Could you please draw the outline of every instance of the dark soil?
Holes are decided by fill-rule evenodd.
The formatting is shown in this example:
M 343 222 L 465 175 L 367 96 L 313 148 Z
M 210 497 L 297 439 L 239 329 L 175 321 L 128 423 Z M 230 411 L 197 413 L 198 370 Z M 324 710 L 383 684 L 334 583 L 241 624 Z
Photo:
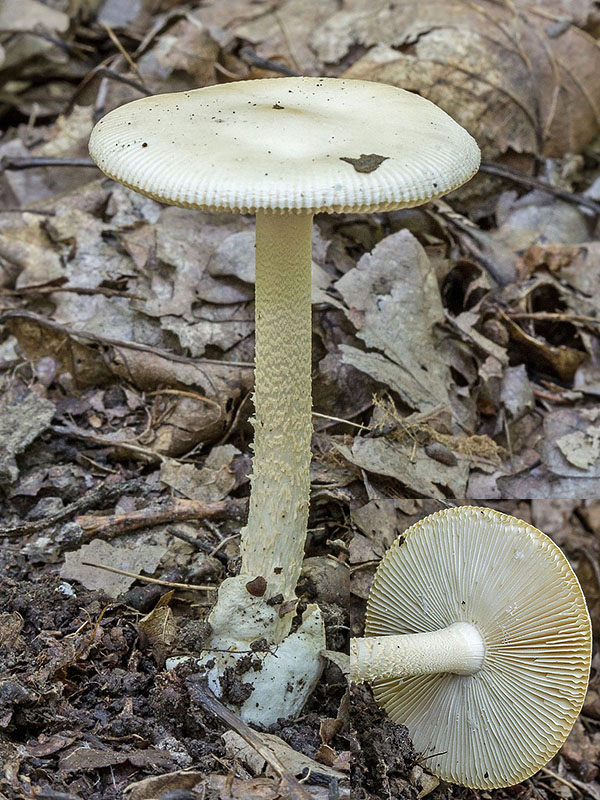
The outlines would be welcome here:
M 14 544 L 4 548 L 4 576 L 0 583 L 0 752 L 4 770 L 0 774 L 0 798 L 33 798 L 109 800 L 123 797 L 123 788 L 146 777 L 192 768 L 195 774 L 233 776 L 236 771 L 236 759 L 228 756 L 221 737 L 228 727 L 194 700 L 193 684 L 200 679 L 191 661 L 168 673 L 139 624 L 141 607 L 155 606 L 165 587 L 137 587 L 126 595 L 129 603 L 111 599 L 99 591 L 89 591 L 77 583 L 62 582 L 55 566 L 29 564 Z M 296 750 L 313 758 L 321 746 L 320 725 L 325 717 L 336 718 L 346 687 L 338 667 L 328 666 L 303 715 L 299 720 L 283 720 L 269 729 Z M 182 619 L 180 644 L 203 635 L 203 621 Z M 348 750 L 348 738 L 342 723 L 329 742 L 332 752 Z M 317 773 L 306 780 L 306 788 L 326 791 L 331 779 Z M 223 797 L 221 785 L 206 784 L 205 798 Z M 251 782 L 244 797 L 263 797 Z M 178 799 L 201 797 L 187 789 Z M 168 791 L 155 796 L 173 800 L 177 796 Z M 275 797 L 277 782 L 265 797 Z
M 355 738 L 351 777 L 352 795 L 355 800 L 379 800 L 379 798 L 395 798 L 399 800 L 415 800 L 418 796 L 418 790 L 411 782 L 411 772 L 417 761 L 417 756 L 414 750 L 406 727 L 393 723 L 375 703 L 369 689 L 364 685 L 352 687 L 351 698 L 351 730 Z

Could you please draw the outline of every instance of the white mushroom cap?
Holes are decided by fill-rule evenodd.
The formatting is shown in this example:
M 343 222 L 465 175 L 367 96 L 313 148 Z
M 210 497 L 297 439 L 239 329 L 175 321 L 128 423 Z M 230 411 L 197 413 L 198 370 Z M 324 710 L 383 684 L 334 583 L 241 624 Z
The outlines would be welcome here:
M 473 138 L 438 106 L 414 94 L 386 84 L 345 79 L 303 77 L 243 81 L 141 99 L 115 109 L 100 120 L 93 130 L 89 145 L 91 156 L 107 175 L 138 191 L 165 203 L 208 210 L 295 212 L 373 211 L 415 206 L 450 192 L 471 178 L 479 166 L 480 152 Z
M 439 630 L 459 621 L 473 624 L 483 637 L 486 650 L 482 668 L 475 675 L 435 674 L 375 682 L 374 697 L 393 719 L 407 725 L 416 749 L 427 757 L 427 768 L 443 779 L 475 788 L 491 788 L 516 784 L 533 774 L 556 753 L 574 724 L 585 697 L 591 658 L 591 625 L 581 588 L 563 553 L 547 536 L 523 521 L 487 508 L 459 507 L 438 512 L 413 525 L 390 549 L 377 570 L 368 603 L 366 635 L 415 633 Z

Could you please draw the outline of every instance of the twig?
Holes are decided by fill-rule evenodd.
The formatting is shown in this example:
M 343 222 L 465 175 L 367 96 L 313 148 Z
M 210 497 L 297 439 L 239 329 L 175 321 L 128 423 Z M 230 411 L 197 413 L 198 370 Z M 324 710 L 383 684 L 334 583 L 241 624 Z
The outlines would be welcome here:
M 245 516 L 247 507 L 247 499 L 239 500 L 228 498 L 224 500 L 212 503 L 178 498 L 171 498 L 168 504 L 160 508 L 152 507 L 121 514 L 97 517 L 90 515 L 77 517 L 76 521 L 88 535 L 99 535 L 109 531 L 111 535 L 126 533 L 146 527 L 192 520 L 233 518 L 240 519 Z
M 231 729 L 237 733 L 269 764 L 279 777 L 281 782 L 279 788 L 280 796 L 285 792 L 290 800 L 311 800 L 311 796 L 307 789 L 292 775 L 274 752 L 264 744 L 260 736 L 218 700 L 209 688 L 205 677 L 200 680 L 194 679 L 192 675 L 186 682 L 191 700 L 194 705 L 203 707 L 214 714 Z
M 45 157 L 11 156 L 5 156 L 0 159 L 0 172 L 8 170 L 14 171 L 23 170 L 31 168 L 50 167 L 92 167 L 97 169 L 96 164 L 89 158 L 65 157 Z
M 535 188 L 557 197 L 568 202 L 588 208 L 596 214 L 600 214 L 600 203 L 582 195 L 564 190 L 554 186 L 548 182 L 528 175 L 518 170 L 508 167 L 490 162 L 483 161 L 480 166 L 480 171 L 489 174 L 504 178 L 531 188 Z
M 320 418 L 330 420 L 339 423 L 343 423 L 354 427 L 359 429 L 366 430 L 370 430 L 370 428 L 361 424 L 356 423 L 345 419 L 334 416 L 332 416 L 313 411 L 312 415 Z
M 13 368 L 22 363 L 22 359 L 16 358 L 18 359 L 4 360 L 0 360 L 0 371 L 4 371 Z
M 582 794 L 580 790 L 572 783 L 552 770 L 547 767 L 542 767 L 541 771 L 564 785 L 568 786 L 572 790 L 577 794 L 581 796 Z
M 138 82 L 126 77 L 111 69 L 103 65 L 99 65 L 90 71 L 83 79 L 73 94 L 70 99 L 65 113 L 69 113 L 75 104 L 79 96 L 88 84 L 94 77 L 98 77 L 111 80 L 125 84 L 135 89 L 146 96 L 153 96 L 152 92 Z
M 4 208 L 0 208 L 0 214 L 9 213 L 28 213 L 36 215 L 51 216 L 55 216 L 57 211 L 53 210 L 35 209 L 24 207 L 6 207 Z
M 167 581 L 153 578 L 117 568 L 85 561 L 81 561 L 82 565 L 96 568 L 135 579 L 139 581 L 174 588 L 179 588 L 187 590 L 210 591 L 214 591 L 219 588 L 214 585 L 202 584 L 198 585 Z
M 130 341 L 115 339 L 83 331 L 76 331 L 69 327 L 53 321 L 32 312 L 17 310 L 12 310 L 0 315 L 0 325 L 12 319 L 30 321 L 42 327 L 65 334 L 70 338 L 76 340 L 80 339 L 98 344 L 106 345 L 150 353 L 170 361 L 197 366 L 204 364 L 209 364 L 254 369 L 254 365 L 248 362 L 226 361 L 209 359 L 193 358 L 178 355 L 162 349 Z
M 209 556 L 213 556 L 224 546 L 235 539 L 241 536 L 241 532 L 236 534 L 233 534 L 224 538 L 209 552 Z
M 203 395 L 194 392 L 174 389 L 161 389 L 156 391 L 147 392 L 147 396 L 153 396 L 170 395 L 191 398 L 205 403 L 214 407 L 221 412 L 222 408 L 221 405 L 215 401 Z
M 179 530 L 174 526 L 171 526 L 166 529 L 168 533 L 186 542 L 194 547 L 207 553 L 211 552 L 211 545 L 204 542 L 199 538 L 186 532 Z
M 127 62 L 132 71 L 137 75 L 141 86 L 145 89 L 144 81 L 142 76 L 139 71 L 138 67 L 124 47 L 110 26 L 106 23 L 101 23 L 105 29 L 109 37 L 115 46 Z
M 278 24 L 290 54 L 294 67 L 298 70 L 298 74 L 303 74 L 301 65 L 298 57 L 293 38 L 288 32 L 286 23 L 276 7 L 275 7 L 273 11 L 276 20 Z
M 127 441 L 115 440 L 109 437 L 96 434 L 71 426 L 65 426 L 53 425 L 49 428 L 57 434 L 75 438 L 86 441 L 106 447 L 122 449 L 145 457 L 153 461 L 163 462 L 166 457 L 148 448 L 133 444 Z
M 290 77 L 300 77 L 302 74 L 291 69 L 284 64 L 268 59 L 263 58 L 256 53 L 255 51 L 248 47 L 244 47 L 240 50 L 240 54 L 243 60 L 252 65 L 264 69 L 280 73 Z
M 104 484 L 79 498 L 63 509 L 43 519 L 30 522 L 26 522 L 12 527 L 0 528 L 0 536 L 7 537 L 25 535 L 39 532 L 49 527 L 66 520 L 78 513 L 95 508 L 103 508 L 125 495 L 132 493 L 145 493 L 150 490 L 145 480 L 139 477 L 129 481 L 110 484 Z
M 587 323 L 596 325 L 600 325 L 600 318 L 590 316 L 564 313 L 554 312 L 508 312 L 507 315 L 512 319 L 525 319 L 555 321 L 564 321 L 574 323 Z
M 44 295 L 58 293 L 72 293 L 80 295 L 103 295 L 109 297 L 116 297 L 140 300 L 146 300 L 144 296 L 133 294 L 127 292 L 101 287 L 97 287 L 93 288 L 87 287 L 53 286 L 45 284 L 38 286 L 29 286 L 18 289 L 10 289 L 0 288 L 0 295 L 11 296 L 36 295 Z
M 78 50 L 81 52 L 91 53 L 95 53 L 95 49 L 90 45 L 75 42 L 70 43 L 53 36 L 45 31 L 37 29 L 12 29 L 0 29 L 0 34 L 8 34 L 11 38 L 18 35 L 23 35 L 35 37 L 43 39 L 49 42 L 65 52 L 69 54 L 74 53 Z

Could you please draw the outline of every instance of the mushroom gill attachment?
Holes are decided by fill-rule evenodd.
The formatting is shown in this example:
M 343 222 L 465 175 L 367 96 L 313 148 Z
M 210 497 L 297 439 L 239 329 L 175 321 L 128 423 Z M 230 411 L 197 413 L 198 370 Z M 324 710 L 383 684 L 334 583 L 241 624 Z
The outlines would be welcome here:
M 551 539 L 524 521 L 487 508 L 461 507 L 440 511 L 415 524 L 390 548 L 377 570 L 367 605 L 366 636 L 394 640 L 398 634 L 429 635 L 454 629 L 459 622 L 478 631 L 486 651 L 479 666 L 468 674 L 438 671 L 431 664 L 425 673 L 373 679 L 374 697 L 394 721 L 407 725 L 416 749 L 427 757 L 428 769 L 445 780 L 475 788 L 500 788 L 521 782 L 550 760 L 564 742 L 580 711 L 586 692 L 591 662 L 591 624 L 582 590 L 564 554 Z M 370 642 L 368 638 L 355 640 L 355 645 Z

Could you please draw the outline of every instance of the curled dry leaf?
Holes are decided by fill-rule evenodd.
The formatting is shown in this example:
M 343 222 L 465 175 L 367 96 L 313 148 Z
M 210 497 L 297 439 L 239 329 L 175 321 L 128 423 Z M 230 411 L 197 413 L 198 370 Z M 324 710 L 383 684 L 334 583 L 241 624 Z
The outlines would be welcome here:
M 436 347 L 434 326 L 444 320 L 444 314 L 436 276 L 424 250 L 415 237 L 406 229 L 385 238 L 372 251 L 362 257 L 355 268 L 346 273 L 335 285 L 346 304 L 348 317 L 358 330 L 358 336 L 370 348 L 366 351 L 345 344 L 341 346 L 344 361 L 398 393 L 404 402 L 412 408 L 425 411 L 450 402 L 448 393 L 449 373 L 447 366 Z
M 554 346 L 543 340 L 527 333 L 514 321 L 504 315 L 502 316 L 507 324 L 511 338 L 521 351 L 526 354 L 528 361 L 539 364 L 543 369 L 549 370 L 565 381 L 572 381 L 579 366 L 585 361 L 587 356 L 583 351 L 564 345 Z
M 26 392 L 21 392 L 16 389 L 9 391 L 0 396 L 0 484 L 13 483 L 20 473 L 14 456 L 21 453 L 49 426 L 55 411 L 55 405 L 32 391 Z
M 156 607 L 139 621 L 138 626 L 146 637 L 155 659 L 159 665 L 163 665 L 177 635 L 178 630 L 173 613 L 168 605 L 164 604 Z
M 153 574 L 166 551 L 164 536 L 155 535 L 153 542 L 158 539 L 160 543 L 152 543 L 149 536 L 145 540 L 112 545 L 101 539 L 94 539 L 88 544 L 84 545 L 78 550 L 67 553 L 60 573 L 62 577 L 78 581 L 89 589 L 97 589 L 103 591 L 110 597 L 116 597 L 129 588 L 136 578 L 107 571 L 89 564 L 116 567 L 122 570 L 139 574 L 143 572 Z
M 555 474 L 563 477 L 584 478 L 600 478 L 600 411 L 596 408 L 587 408 L 579 411 L 572 409 L 561 409 L 547 414 L 544 420 L 544 437 L 540 447 L 543 460 L 547 467 Z
M 52 356 L 58 363 L 58 372 L 70 373 L 77 388 L 102 385 L 116 381 L 125 381 L 144 391 L 160 391 L 170 404 L 170 414 L 154 431 L 153 450 L 165 455 L 177 456 L 201 442 L 213 440 L 221 435 L 229 423 L 235 402 L 252 387 L 254 370 L 220 362 L 197 361 L 127 342 L 116 342 L 105 337 L 70 332 L 62 326 L 26 312 L 14 312 L 5 317 L 7 328 L 14 334 L 27 359 L 38 362 L 41 357 Z
M 597 134 L 600 115 L 600 84 L 596 78 L 600 67 L 600 50 L 593 38 L 579 27 L 587 16 L 582 7 L 574 20 L 570 13 L 572 5 L 551 1 L 543 4 L 532 2 L 499 3 L 488 0 L 432 0 L 426 3 L 410 0 L 399 3 L 377 0 L 366 5 L 362 0 L 353 0 L 332 16 L 314 33 L 311 44 L 322 61 L 330 63 L 346 59 L 354 46 L 372 48 L 347 71 L 344 76 L 390 83 L 422 94 L 452 114 L 476 138 L 488 159 L 511 150 L 541 156 L 559 156 L 569 152 L 579 152 Z

